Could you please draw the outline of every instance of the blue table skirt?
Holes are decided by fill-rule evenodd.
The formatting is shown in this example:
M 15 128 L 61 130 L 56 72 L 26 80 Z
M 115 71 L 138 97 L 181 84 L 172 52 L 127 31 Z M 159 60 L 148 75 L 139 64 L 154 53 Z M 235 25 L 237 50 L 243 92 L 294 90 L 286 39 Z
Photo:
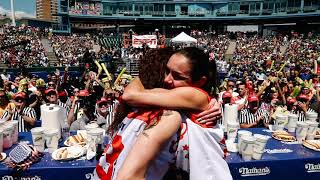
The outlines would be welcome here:
M 284 180 L 298 180 L 302 179 L 311 180 L 320 180 L 320 153 L 306 148 L 299 144 L 286 144 L 271 138 L 268 142 L 266 148 L 267 152 L 263 153 L 262 160 L 255 160 L 244 162 L 237 153 L 231 153 L 226 159 L 229 165 L 230 170 L 234 179 L 257 179 L 261 180 L 268 179 L 277 180 L 275 179 Z M 46 153 L 39 163 L 34 164 L 19 177 L 48 180 L 53 179 L 57 180 L 64 179 L 89 179 L 97 163 L 96 159 L 90 160 L 56 161 L 52 159 L 50 153 Z M 0 177 L 5 180 L 11 180 L 14 172 L 2 164 L 0 164 Z M 19 133 L 19 141 L 27 141 L 32 142 L 31 133 Z M 267 132 L 262 129 L 254 129 L 247 129 L 255 134 L 257 133 L 271 136 L 271 132 Z M 270 151 L 280 151 L 291 151 L 293 152 L 281 153 L 270 153 Z M 12 148 L 5 151 L 8 154 Z
M 238 153 L 231 153 L 226 159 L 229 165 L 230 170 L 234 179 L 257 179 L 262 180 L 264 179 L 273 180 L 277 179 L 282 180 L 298 180 L 302 179 L 309 180 L 320 180 L 320 152 L 319 152 L 306 148 L 300 144 L 292 144 L 284 143 L 280 141 L 270 138 L 266 146 L 267 152 L 264 153 L 261 160 L 255 160 L 244 162 Z M 245 129 L 250 131 L 254 134 L 262 134 L 266 135 L 271 136 L 271 133 L 266 131 L 266 129 L 254 128 L 250 129 Z
M 51 154 L 45 153 L 44 157 L 38 163 L 31 165 L 31 167 L 18 177 L 23 177 L 32 179 L 42 179 L 47 180 L 52 179 L 56 180 L 69 179 L 67 180 L 74 179 L 80 180 L 83 179 L 90 179 L 91 174 L 96 166 L 97 162 L 95 159 L 89 161 L 87 160 L 83 160 L 61 161 L 56 161 L 52 159 Z M 0 177 L 4 180 L 11 180 L 14 175 L 13 169 L 9 169 L 4 165 L 0 163 Z M 31 133 L 19 133 L 19 141 L 28 141 L 32 143 Z M 10 151 L 13 147 L 10 149 L 5 151 L 8 156 Z

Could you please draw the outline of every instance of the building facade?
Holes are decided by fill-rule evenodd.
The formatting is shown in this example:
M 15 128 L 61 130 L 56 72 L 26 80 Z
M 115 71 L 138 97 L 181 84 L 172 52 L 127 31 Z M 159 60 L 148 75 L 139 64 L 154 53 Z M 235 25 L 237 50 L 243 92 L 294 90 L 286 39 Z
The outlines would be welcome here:
M 219 26 L 225 24 L 254 24 L 262 22 L 279 23 L 305 22 L 305 20 L 314 21 L 320 18 L 320 0 L 59 0 L 59 11 L 58 13 L 62 20 L 60 22 L 59 27 L 63 26 L 69 28 L 78 23 L 86 24 L 88 22 L 95 24 L 104 23 L 108 22 L 112 24 L 154 24 L 166 26 L 171 25 L 176 26 L 194 23 L 210 28 L 215 25 Z
M 58 0 L 36 0 L 36 17 L 37 19 L 46 20 L 57 22 L 58 20 L 57 14 L 58 12 Z

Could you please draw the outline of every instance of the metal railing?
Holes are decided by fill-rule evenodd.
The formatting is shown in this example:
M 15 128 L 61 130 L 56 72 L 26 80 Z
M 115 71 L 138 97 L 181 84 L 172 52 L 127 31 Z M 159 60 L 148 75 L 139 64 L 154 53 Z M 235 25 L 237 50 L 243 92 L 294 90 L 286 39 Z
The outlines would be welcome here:
M 62 32 L 69 33 L 70 31 L 70 27 L 67 25 L 52 24 L 52 30 L 55 32 Z
M 119 10 L 114 13 L 113 12 L 104 10 L 102 15 L 113 16 L 121 15 L 126 16 L 140 16 L 149 15 L 158 17 L 169 16 L 209 16 L 207 17 L 216 16 L 229 16 L 246 15 L 250 16 L 267 15 L 273 15 L 277 13 L 297 13 L 301 11 L 301 7 L 289 7 L 287 8 L 266 9 L 260 10 L 254 10 L 250 11 L 244 10 L 218 10 L 215 14 L 215 11 L 208 11 L 204 10 L 194 11 L 179 11 L 181 12 L 173 11 L 143 11 L 123 10 Z M 317 6 L 305 6 L 303 9 L 304 12 L 311 12 L 316 11 L 320 8 Z
M 320 7 L 318 6 L 304 6 L 303 11 L 306 12 L 311 12 L 315 11 Z

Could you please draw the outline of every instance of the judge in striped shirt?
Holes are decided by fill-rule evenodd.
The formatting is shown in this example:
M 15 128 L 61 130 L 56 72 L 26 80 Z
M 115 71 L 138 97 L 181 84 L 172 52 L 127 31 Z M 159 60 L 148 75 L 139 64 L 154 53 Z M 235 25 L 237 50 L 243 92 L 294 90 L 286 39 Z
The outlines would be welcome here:
M 316 113 L 316 111 L 310 108 L 309 105 L 309 96 L 308 96 L 304 94 L 300 94 L 297 98 L 297 102 L 295 104 L 296 107 L 292 109 L 291 113 L 298 115 L 298 121 L 305 121 L 306 119 L 306 113 L 308 112 L 312 112 Z
M 239 114 L 239 120 L 241 129 L 242 128 L 246 128 L 263 127 L 267 127 L 269 122 L 269 113 L 259 107 L 259 101 L 258 97 L 254 95 L 250 95 L 248 98 L 248 107 L 241 110 Z
M 2 119 L 6 120 L 7 121 L 14 120 L 18 121 L 19 132 L 26 132 L 30 131 L 31 128 L 34 127 L 36 120 L 36 114 L 34 109 L 26 106 L 26 95 L 24 92 L 20 92 L 16 94 L 15 95 L 13 100 L 14 100 L 15 107 L 11 109 L 11 108 L 5 111 L 2 117 Z
M 69 109 L 65 103 L 61 102 L 58 98 L 58 93 L 55 89 L 49 88 L 46 90 L 45 89 L 45 93 L 47 101 L 47 102 L 51 104 L 55 104 L 61 107 L 62 108 L 64 108 L 68 113 Z
M 107 99 L 107 98 L 102 97 L 101 99 L 97 101 L 96 106 L 96 110 L 95 115 L 97 122 L 97 123 L 100 127 L 104 129 L 108 129 L 108 128 L 111 124 L 113 120 L 113 112 L 112 101 Z

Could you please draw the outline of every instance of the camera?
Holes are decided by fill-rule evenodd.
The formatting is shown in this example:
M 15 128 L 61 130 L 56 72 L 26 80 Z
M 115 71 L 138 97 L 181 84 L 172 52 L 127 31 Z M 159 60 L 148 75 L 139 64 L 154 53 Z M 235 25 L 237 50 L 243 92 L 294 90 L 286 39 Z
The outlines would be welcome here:
M 85 107 L 86 103 L 85 105 L 85 100 L 83 99 L 78 99 L 77 101 L 79 104 L 80 108 L 81 108 Z

